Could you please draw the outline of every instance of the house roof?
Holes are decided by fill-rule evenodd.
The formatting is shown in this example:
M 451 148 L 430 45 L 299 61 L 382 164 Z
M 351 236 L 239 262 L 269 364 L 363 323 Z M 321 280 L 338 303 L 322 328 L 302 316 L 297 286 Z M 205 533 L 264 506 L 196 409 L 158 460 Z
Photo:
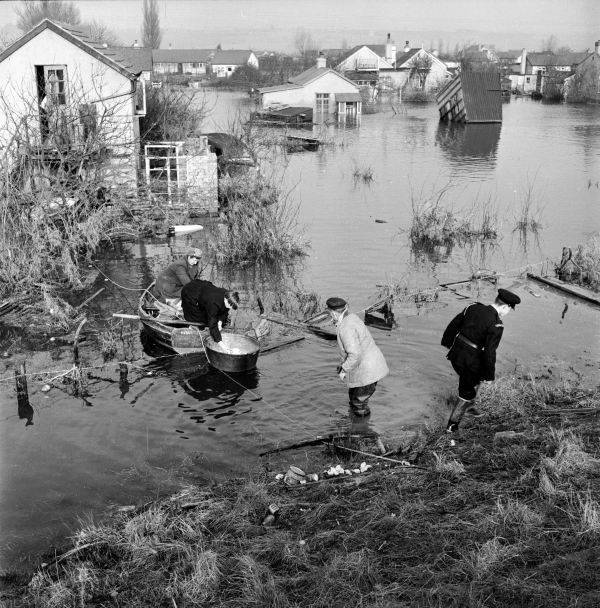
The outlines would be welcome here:
M 101 44 L 92 40 L 88 33 L 71 25 L 58 23 L 48 19 L 44 19 L 3 51 L 0 55 L 0 62 L 3 61 L 46 29 L 50 30 L 123 75 L 130 80 L 136 79 L 139 73 L 116 49 L 106 48 Z
M 559 55 L 549 52 L 537 53 L 533 52 L 527 54 L 527 59 L 531 64 L 533 66 L 570 66 L 578 64 L 590 54 L 586 52 L 568 53 Z
M 362 80 L 378 80 L 380 74 L 376 71 L 347 71 L 349 72 L 344 72 L 344 76 L 349 79 L 353 81 Z
M 283 84 L 260 88 L 258 93 L 263 93 L 284 90 L 298 89 L 328 73 L 331 73 L 356 87 L 355 83 L 338 72 L 337 72 L 330 68 L 322 68 L 314 66 L 293 77 L 289 78 L 288 82 Z
M 496 54 L 500 60 L 511 60 L 516 61 L 520 56 L 523 50 L 510 50 L 506 51 L 498 51 Z
M 221 50 L 215 52 L 215 56 L 210 60 L 213 65 L 243 65 L 247 64 L 250 57 L 253 52 L 250 50 Z
M 203 63 L 207 62 L 211 54 L 217 53 L 214 49 L 154 49 L 152 52 L 152 59 L 154 63 Z
M 502 109 L 500 75 L 496 72 L 487 72 L 467 71 L 461 73 L 459 77 L 461 82 L 463 94 L 463 99 L 466 112 L 466 118 L 468 122 L 498 122 L 502 120 Z
M 354 54 L 361 49 L 365 47 L 369 48 L 373 52 L 380 58 L 385 58 L 385 45 L 369 44 L 360 44 L 344 52 L 338 59 L 338 64 L 343 62 Z
M 116 51 L 119 55 L 123 57 L 126 62 L 134 68 L 134 72 L 152 71 L 153 67 L 152 56 L 152 49 L 144 47 L 118 46 L 113 46 L 109 49 Z
M 415 55 L 422 49 L 418 48 L 412 48 L 408 51 L 402 51 L 397 53 L 396 58 L 396 67 L 399 68 Z

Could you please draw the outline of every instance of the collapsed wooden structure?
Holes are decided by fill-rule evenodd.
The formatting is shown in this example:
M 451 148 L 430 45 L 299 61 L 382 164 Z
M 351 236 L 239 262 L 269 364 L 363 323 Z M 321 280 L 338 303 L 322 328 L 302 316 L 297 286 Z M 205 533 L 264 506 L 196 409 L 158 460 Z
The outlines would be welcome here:
M 440 115 L 440 120 L 467 123 L 493 123 L 502 121 L 502 90 L 499 72 L 480 72 L 466 71 L 458 74 L 440 90 L 436 98 Z

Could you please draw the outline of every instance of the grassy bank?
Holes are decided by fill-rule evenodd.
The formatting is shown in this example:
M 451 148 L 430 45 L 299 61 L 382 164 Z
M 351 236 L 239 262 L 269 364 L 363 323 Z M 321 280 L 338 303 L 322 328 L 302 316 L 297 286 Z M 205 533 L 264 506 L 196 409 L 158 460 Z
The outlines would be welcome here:
M 583 389 L 581 378 L 560 379 L 546 370 L 543 375 L 502 379 L 482 390 L 481 407 L 487 414 L 482 418 L 466 420 L 455 446 L 439 429 L 430 429 L 396 457 L 413 459 L 423 469 L 378 465 L 365 474 L 290 487 L 274 480 L 274 474 L 292 463 L 320 472 L 324 464 L 339 462 L 351 469 L 365 457 L 347 460 L 347 452 L 316 447 L 310 452 L 283 453 L 253 479 L 236 480 L 211 488 L 188 487 L 171 499 L 124 512 L 104 523 L 84 525 L 75 536 L 71 550 L 38 572 L 20 594 L 13 595 L 14 605 L 62 608 L 69 606 L 329 606 L 473 606 L 597 606 L 600 602 L 600 586 L 597 575 L 600 560 L 600 445 L 597 413 L 600 406 L 600 388 Z M 260 525 L 271 503 L 280 506 L 280 516 L 271 527 Z

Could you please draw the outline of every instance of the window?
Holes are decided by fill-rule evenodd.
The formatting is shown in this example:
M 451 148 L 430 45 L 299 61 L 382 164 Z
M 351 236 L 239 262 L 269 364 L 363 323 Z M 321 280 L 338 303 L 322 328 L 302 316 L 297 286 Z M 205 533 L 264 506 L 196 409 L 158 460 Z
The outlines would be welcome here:
M 526 83 L 530 83 L 530 77 L 526 77 Z
M 192 62 L 192 68 L 196 69 L 199 68 L 199 63 L 197 62 Z
M 328 93 L 316 93 L 316 113 L 325 113 L 329 112 L 329 97 L 330 97 Z
M 46 88 L 46 96 L 48 97 L 48 101 L 54 105 L 66 105 L 66 66 L 44 66 L 44 77 Z

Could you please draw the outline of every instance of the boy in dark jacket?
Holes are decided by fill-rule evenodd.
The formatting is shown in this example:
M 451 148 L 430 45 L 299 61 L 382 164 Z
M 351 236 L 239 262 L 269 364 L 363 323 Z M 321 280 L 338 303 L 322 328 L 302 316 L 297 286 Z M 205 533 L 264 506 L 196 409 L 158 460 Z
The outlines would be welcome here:
M 229 309 L 237 309 L 239 301 L 239 294 L 216 286 L 209 281 L 198 279 L 194 279 L 185 285 L 181 290 L 182 306 L 185 320 L 196 323 L 200 323 L 209 328 L 211 337 L 217 343 L 222 341 L 221 330 L 228 322 Z
M 170 265 L 159 274 L 156 281 L 156 291 L 161 298 L 168 304 L 175 307 L 180 307 L 181 293 L 182 287 L 194 279 L 199 278 L 200 274 L 199 262 L 202 254 L 201 250 L 196 248 L 191 251 L 186 257 L 178 260 Z
M 493 304 L 485 305 L 478 302 L 468 306 L 451 321 L 444 332 L 441 344 L 449 349 L 447 356 L 459 377 L 459 401 L 452 411 L 447 427 L 447 432 L 451 433 L 457 430 L 464 413 L 470 411 L 475 415 L 479 414 L 472 405 L 477 393 L 477 388 L 481 381 L 494 381 L 495 375 L 496 351 L 503 334 L 502 318 L 520 302 L 520 298 L 515 294 L 505 289 L 499 289 L 498 294 Z

